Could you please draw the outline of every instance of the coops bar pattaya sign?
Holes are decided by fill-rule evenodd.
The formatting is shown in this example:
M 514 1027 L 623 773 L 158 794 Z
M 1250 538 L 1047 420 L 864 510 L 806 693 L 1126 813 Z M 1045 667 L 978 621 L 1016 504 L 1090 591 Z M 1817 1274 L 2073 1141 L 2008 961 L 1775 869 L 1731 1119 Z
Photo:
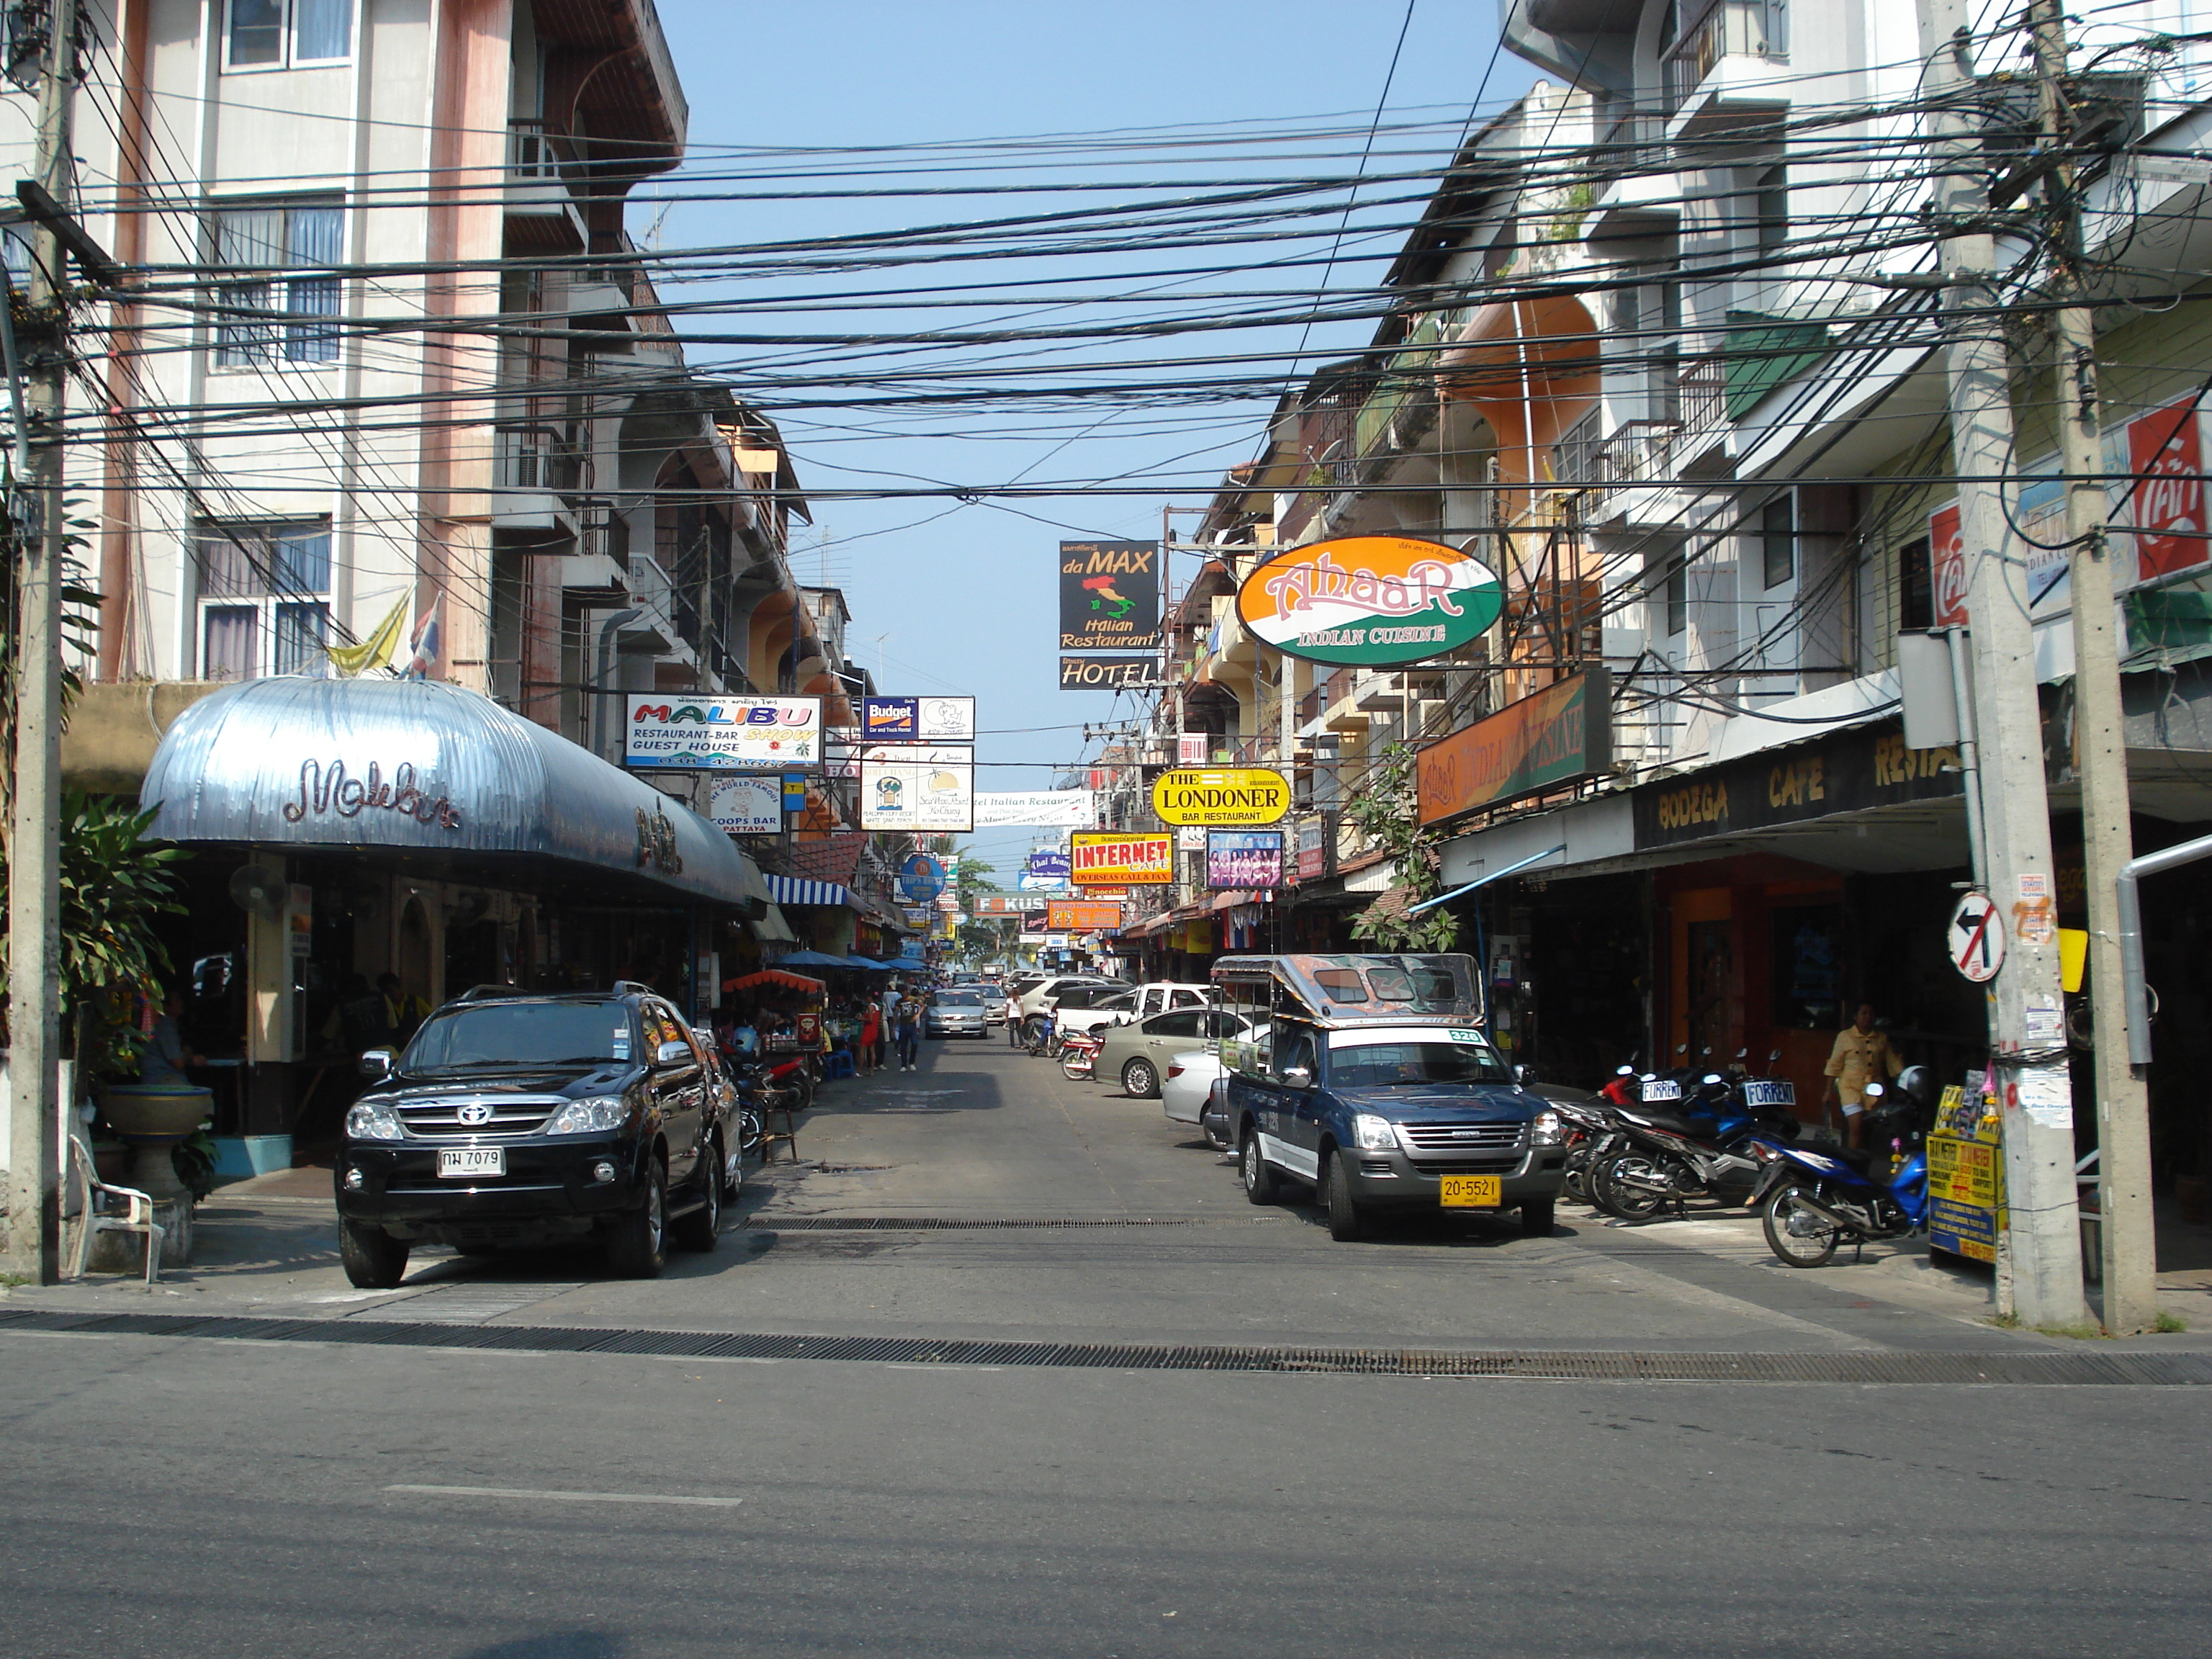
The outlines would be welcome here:
M 1155 812 L 1164 823 L 1177 826 L 1256 826 L 1274 823 L 1285 816 L 1291 803 L 1291 785 L 1279 771 L 1264 769 L 1232 769 L 1221 770 L 1176 769 L 1163 773 L 1153 784 L 1152 802 Z
M 1075 832 L 1071 837 L 1072 883 L 1079 889 L 1108 886 L 1164 885 L 1174 882 L 1175 838 L 1173 835 L 1115 832 Z
M 1440 543 L 1393 536 L 1366 536 L 1316 543 L 1280 553 L 1259 566 L 1242 584 L 1237 597 L 1238 617 L 1257 640 L 1294 658 L 1331 665 L 1383 666 L 1426 661 L 1479 638 L 1500 615 L 1503 592 L 1493 571 L 1466 553 Z
M 1474 809 L 1499 805 L 1605 771 L 1610 767 L 1610 676 L 1594 670 L 1539 691 L 1420 751 L 1417 758 L 1420 822 L 1429 824 Z

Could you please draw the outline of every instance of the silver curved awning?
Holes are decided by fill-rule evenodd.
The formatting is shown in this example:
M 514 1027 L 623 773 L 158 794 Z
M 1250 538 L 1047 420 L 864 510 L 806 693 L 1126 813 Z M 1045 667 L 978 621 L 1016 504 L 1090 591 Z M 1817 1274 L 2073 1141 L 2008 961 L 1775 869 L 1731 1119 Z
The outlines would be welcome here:
M 388 850 L 407 862 L 465 864 L 478 870 L 503 854 L 616 873 L 651 890 L 764 914 L 769 893 L 758 869 L 722 832 L 687 808 L 577 745 L 474 693 L 449 684 L 411 680 L 279 677 L 242 682 L 191 705 L 162 738 L 141 791 L 142 807 L 159 810 L 149 833 L 160 839 L 331 852 Z

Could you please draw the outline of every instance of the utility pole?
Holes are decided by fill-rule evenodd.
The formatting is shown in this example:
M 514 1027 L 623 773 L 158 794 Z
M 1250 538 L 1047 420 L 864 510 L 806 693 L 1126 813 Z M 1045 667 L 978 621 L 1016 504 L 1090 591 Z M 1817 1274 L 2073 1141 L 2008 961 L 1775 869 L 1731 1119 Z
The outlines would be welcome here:
M 2039 86 L 2043 146 L 2050 157 L 2043 190 L 2051 213 L 2054 314 L 2053 398 L 2067 496 L 2075 676 L 2076 770 L 2081 793 L 2090 995 L 2098 1041 L 2093 1052 L 2098 1122 L 2103 1324 L 2112 1335 L 2153 1329 L 2157 1315 L 2155 1249 L 2152 1222 L 2147 1090 L 2124 1043 L 2125 1006 L 2118 915 L 2119 873 L 2134 856 L 2106 506 L 2094 324 L 2082 279 L 2083 226 L 2071 149 L 2075 124 L 2067 92 L 2067 41 L 2058 0 L 2033 0 L 2031 9 Z
M 59 743 L 62 720 L 61 600 L 67 529 L 63 502 L 63 415 L 66 364 L 63 235 L 55 224 L 40 218 L 33 240 L 28 301 L 31 314 L 49 323 L 38 335 L 27 362 L 29 465 L 15 507 L 18 543 L 17 729 L 9 854 L 10 1134 L 6 1269 L 37 1284 L 58 1278 L 60 1190 L 58 1102 L 60 1049 Z M 38 185 L 65 212 L 71 200 L 71 118 L 77 27 L 77 0 L 49 0 L 35 164 Z
M 1946 368 L 1966 601 L 1987 880 L 1997 912 L 2011 922 L 2004 965 L 1988 987 L 1989 1086 L 2002 1106 L 2009 1230 L 2000 1237 L 1997 1310 L 2031 1325 L 2075 1324 L 2086 1319 L 2074 1168 L 2071 1097 L 2065 1047 L 2043 744 L 2025 565 L 2009 526 L 2005 481 L 2015 476 L 2013 419 L 1980 114 L 1975 106 L 1971 21 L 1966 0 L 1917 0 L 1932 161 L 1930 222 L 1937 235 L 1946 300 Z

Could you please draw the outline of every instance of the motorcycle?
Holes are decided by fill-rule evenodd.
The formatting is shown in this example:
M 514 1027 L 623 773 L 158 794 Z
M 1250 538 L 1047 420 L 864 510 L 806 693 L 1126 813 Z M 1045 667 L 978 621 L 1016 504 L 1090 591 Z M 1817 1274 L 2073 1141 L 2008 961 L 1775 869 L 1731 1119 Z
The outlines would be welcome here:
M 1753 1193 L 1768 1247 L 1784 1266 L 1814 1269 L 1829 1261 L 1842 1242 L 1852 1243 L 1856 1262 L 1867 1242 L 1908 1236 L 1924 1227 L 1929 1210 L 1927 1163 L 1919 1131 L 1911 1133 L 1911 1155 L 1889 1180 L 1875 1180 L 1869 1168 L 1873 1154 L 1839 1148 L 1823 1151 L 1779 1146 Z
M 1565 1122 L 1567 1133 L 1563 1191 L 1577 1202 L 1592 1203 L 1588 1178 L 1592 1164 L 1618 1144 L 1619 1131 L 1611 1104 L 1601 1103 L 1601 1098 L 1587 1103 L 1553 1103 L 1553 1109 Z
M 1749 1200 L 1768 1161 L 1765 1148 L 1795 1139 L 1794 1086 L 1784 1079 L 1747 1079 L 1733 1085 L 1722 1073 L 1706 1073 L 1674 1113 L 1666 1115 L 1622 1107 L 1613 1112 L 1619 1144 L 1592 1161 L 1586 1180 L 1591 1203 L 1617 1218 L 1630 1221 L 1647 1220 L 1671 1200 L 1678 1216 L 1685 1215 L 1684 1200 L 1705 1196 L 1728 1204 Z
M 1073 1080 L 1089 1080 L 1093 1077 L 1096 1060 L 1103 1045 L 1103 1038 L 1093 1035 L 1071 1034 L 1060 1044 L 1063 1075 Z

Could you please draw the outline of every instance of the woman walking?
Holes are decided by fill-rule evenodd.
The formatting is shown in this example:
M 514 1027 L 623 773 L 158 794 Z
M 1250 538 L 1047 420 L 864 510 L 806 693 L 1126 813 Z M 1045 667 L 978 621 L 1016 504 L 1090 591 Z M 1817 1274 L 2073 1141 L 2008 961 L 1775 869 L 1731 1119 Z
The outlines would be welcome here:
M 882 1012 L 879 1004 L 872 996 L 866 1000 L 860 1022 L 855 1058 L 861 1075 L 870 1075 L 880 1066 L 882 1044 Z

